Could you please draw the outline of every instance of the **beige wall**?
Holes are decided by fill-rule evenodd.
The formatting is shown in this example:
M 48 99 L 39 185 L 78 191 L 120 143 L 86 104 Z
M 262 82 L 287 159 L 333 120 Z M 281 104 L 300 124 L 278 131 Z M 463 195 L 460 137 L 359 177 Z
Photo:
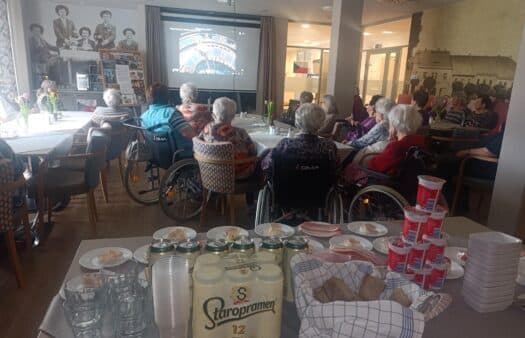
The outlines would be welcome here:
M 416 49 L 447 49 L 454 55 L 508 56 L 517 61 L 522 30 L 525 20 L 525 0 L 464 0 L 453 4 L 424 11 L 422 22 L 422 30 L 419 37 L 420 41 Z

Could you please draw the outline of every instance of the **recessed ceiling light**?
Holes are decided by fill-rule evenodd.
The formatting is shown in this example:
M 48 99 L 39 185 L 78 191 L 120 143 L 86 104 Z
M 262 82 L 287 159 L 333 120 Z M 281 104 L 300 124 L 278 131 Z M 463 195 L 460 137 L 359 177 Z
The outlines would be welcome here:
M 307 23 L 303 23 L 302 25 L 301 23 L 301 27 L 305 29 L 307 29 L 311 27 L 311 25 Z
M 381 33 L 385 34 L 392 34 L 395 32 L 386 30 Z
M 323 11 L 328 12 L 332 11 L 332 6 L 328 5 L 324 6 L 322 8 Z
M 369 32 L 368 32 L 364 32 L 363 35 L 365 36 L 369 36 L 373 34 Z

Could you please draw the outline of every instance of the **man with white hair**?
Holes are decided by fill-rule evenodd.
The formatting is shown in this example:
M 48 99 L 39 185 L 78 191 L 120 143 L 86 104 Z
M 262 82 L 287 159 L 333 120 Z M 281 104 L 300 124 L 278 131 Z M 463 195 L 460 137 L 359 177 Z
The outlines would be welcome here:
M 236 102 L 226 97 L 222 97 L 215 100 L 213 105 L 212 122 L 205 126 L 199 137 L 203 141 L 212 143 L 215 142 L 230 142 L 234 145 L 235 160 L 240 160 L 258 156 L 255 144 L 251 139 L 246 130 L 232 126 L 232 122 L 235 116 L 237 109 Z M 255 162 L 236 165 L 235 172 L 236 179 L 245 179 L 250 177 L 254 172 L 256 166 Z
M 190 83 L 185 83 L 181 85 L 179 92 L 180 97 L 183 105 L 188 105 L 192 103 L 196 102 L 198 93 L 197 88 L 194 84 Z
M 92 118 L 92 122 L 100 126 L 105 122 L 119 122 L 125 120 L 129 118 L 129 110 L 120 108 L 118 107 L 121 103 L 121 95 L 119 91 L 112 88 L 104 90 L 103 99 L 107 106 L 108 107 L 97 107 L 93 113 Z
M 325 120 L 325 111 L 318 105 L 310 103 L 306 103 L 299 106 L 295 113 L 295 126 L 299 129 L 300 133 L 294 138 L 286 138 L 280 141 L 277 146 L 270 151 L 264 158 L 262 162 L 262 169 L 268 173 L 272 167 L 272 152 L 278 152 L 285 157 L 288 154 L 298 155 L 306 160 L 311 159 L 316 160 L 327 155 L 330 162 L 330 169 L 331 173 L 335 173 L 337 166 L 337 149 L 335 145 L 331 140 L 323 138 L 319 138 L 318 133 Z

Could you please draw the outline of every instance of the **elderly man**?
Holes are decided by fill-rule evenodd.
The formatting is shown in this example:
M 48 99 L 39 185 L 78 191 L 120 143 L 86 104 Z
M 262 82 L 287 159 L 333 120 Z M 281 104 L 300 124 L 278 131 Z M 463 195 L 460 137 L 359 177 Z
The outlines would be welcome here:
M 256 157 L 257 153 L 256 146 L 248 134 L 245 129 L 234 127 L 231 124 L 235 116 L 237 109 L 236 102 L 226 97 L 222 97 L 215 100 L 212 113 L 213 121 L 206 125 L 198 138 L 206 142 L 230 142 L 234 145 L 235 160 L 239 160 Z M 256 167 L 256 162 L 251 163 L 245 163 L 236 165 L 235 172 L 236 179 L 244 179 L 249 178 L 253 174 Z
M 280 141 L 277 146 L 266 155 L 262 162 L 262 169 L 268 173 L 272 167 L 272 152 L 279 152 L 285 156 L 287 153 L 291 154 L 298 155 L 305 159 L 317 159 L 327 154 L 330 161 L 330 172 L 335 173 L 337 165 L 337 149 L 335 145 L 331 140 L 318 137 L 318 132 L 325 120 L 325 112 L 321 107 L 315 104 L 305 103 L 300 106 L 295 113 L 295 125 L 298 129 L 300 133 L 294 138 L 286 138 Z
M 122 108 L 118 108 L 121 103 L 121 95 L 119 91 L 115 89 L 111 88 L 104 91 L 103 98 L 104 102 L 106 103 L 107 107 L 97 107 L 93 113 L 92 118 L 93 123 L 101 126 L 105 121 L 110 123 L 114 121 L 119 122 L 125 120 L 129 118 L 129 110 Z

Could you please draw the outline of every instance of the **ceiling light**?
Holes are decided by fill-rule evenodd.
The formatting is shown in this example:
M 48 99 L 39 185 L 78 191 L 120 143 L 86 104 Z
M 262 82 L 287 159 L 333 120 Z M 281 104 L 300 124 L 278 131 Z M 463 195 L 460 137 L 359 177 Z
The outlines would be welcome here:
M 311 25 L 307 23 L 303 23 L 302 25 L 301 23 L 301 27 L 305 29 L 307 29 L 311 27 Z
M 323 11 L 328 12 L 332 11 L 332 6 L 328 5 L 324 6 L 322 8 Z
M 365 36 L 369 36 L 373 34 L 369 32 L 368 32 L 364 32 L 363 35 Z
M 381 33 L 385 34 L 392 34 L 395 32 L 386 30 Z

